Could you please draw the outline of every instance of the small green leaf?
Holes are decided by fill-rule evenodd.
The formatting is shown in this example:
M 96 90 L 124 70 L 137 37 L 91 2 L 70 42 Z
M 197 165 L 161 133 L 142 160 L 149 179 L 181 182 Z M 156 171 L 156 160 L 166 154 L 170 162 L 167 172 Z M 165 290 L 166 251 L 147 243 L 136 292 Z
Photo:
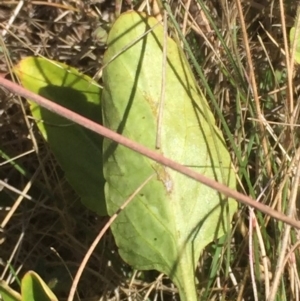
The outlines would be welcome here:
M 0 281 L 0 297 L 1 297 L 3 301 L 21 301 L 21 295 L 17 292 L 12 289 L 7 285 L 5 281 L 1 280 Z
M 55 156 L 65 173 L 67 179 L 74 189 L 80 196 L 84 205 L 95 212 L 101 215 L 107 214 L 104 198 L 104 180 L 102 172 L 102 137 L 47 110 L 37 105 L 33 102 L 30 102 L 30 107 L 32 114 L 36 121 L 40 131 L 49 145 Z M 33 57 L 29 57 L 22 60 L 14 69 L 23 86 L 31 91 L 41 95 L 57 103 L 98 123 L 101 123 L 101 111 L 100 106 L 101 88 L 89 77 L 81 74 L 74 68 L 69 67 L 64 64 L 40 58 Z
M 104 88 L 103 93 L 103 122 L 105 126 L 150 148 L 155 150 L 157 134 L 161 134 L 161 147 L 157 151 L 170 158 L 232 188 L 236 185 L 235 174 L 231 167 L 231 160 L 221 132 L 215 125 L 215 121 L 205 98 L 198 90 L 195 80 L 185 57 L 173 39 L 167 38 L 167 60 L 163 65 L 164 30 L 155 18 L 134 12 L 129 12 L 120 16 L 111 29 L 108 39 L 108 48 L 104 56 L 105 67 L 103 73 Z M 182 301 L 197 301 L 194 272 L 201 252 L 206 245 L 229 230 L 231 218 L 237 207 L 235 200 L 227 200 L 216 191 L 168 168 L 162 166 L 114 142 L 104 139 L 104 174 L 106 181 L 105 192 L 108 211 L 111 216 L 129 196 L 151 175 L 156 175 L 119 215 L 112 228 L 120 254 L 126 262 L 138 269 L 156 269 L 168 275 L 178 287 Z M 161 129 L 157 129 L 160 112 L 160 99 L 163 68 L 166 68 L 165 100 L 163 106 Z M 150 32 L 143 36 L 151 28 Z
M 295 38 L 296 28 L 294 27 L 293 26 L 290 30 L 290 34 L 289 36 L 291 48 L 293 49 L 293 46 L 295 42 L 295 46 L 294 59 L 297 64 L 300 64 L 300 29 L 298 30 L 297 31 L 296 41 Z
M 107 44 L 106 43 L 108 35 L 107 30 L 108 32 L 107 26 L 103 25 L 99 25 L 92 33 L 92 37 L 95 41 L 101 45 Z
M 28 271 L 23 278 L 21 283 L 21 287 L 22 301 L 58 301 L 56 297 L 47 285 L 40 277 L 39 275 L 32 271 Z

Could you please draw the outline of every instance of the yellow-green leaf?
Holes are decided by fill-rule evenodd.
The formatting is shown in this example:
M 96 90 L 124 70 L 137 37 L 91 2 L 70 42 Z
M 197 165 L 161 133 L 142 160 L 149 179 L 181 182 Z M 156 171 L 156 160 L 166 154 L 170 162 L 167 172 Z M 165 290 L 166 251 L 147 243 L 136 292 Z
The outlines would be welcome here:
M 48 143 L 55 156 L 65 173 L 67 179 L 74 189 L 79 195 L 84 205 L 95 212 L 101 215 L 107 214 L 104 198 L 104 181 L 102 171 L 102 137 L 47 110 L 31 101 L 30 106 L 32 114 L 35 119 L 40 131 Z M 101 88 L 89 77 L 82 74 L 75 69 L 64 64 L 42 58 L 28 57 L 19 62 L 14 69 L 23 86 L 31 91 L 41 95 L 57 103 L 98 123 L 101 123 L 101 110 L 100 106 Z
M 296 32 L 296 28 L 294 27 L 293 26 L 290 30 L 290 34 L 289 36 L 291 47 L 292 50 L 295 42 L 294 59 L 297 64 L 300 64 L 300 30 L 297 30 L 297 33 Z M 297 35 L 295 38 L 295 35 L 296 33 Z
M 3 301 L 21 301 L 21 295 L 17 292 L 8 286 L 6 282 L 2 280 L 0 280 L 0 299 L 1 297 Z
M 173 39 L 167 38 L 167 61 L 163 62 L 164 33 L 162 25 L 154 18 L 135 12 L 127 12 L 118 18 L 108 35 L 108 48 L 105 54 L 103 76 L 104 85 L 103 98 L 103 121 L 105 126 L 211 178 L 234 188 L 236 184 L 235 174 L 231 167 L 231 160 L 221 132 L 216 126 L 214 118 L 205 98 L 199 91 L 187 60 Z M 120 214 L 112 228 L 120 254 L 124 260 L 138 269 L 156 269 L 168 275 L 177 285 L 182 300 L 192 301 L 197 300 L 195 285 L 194 271 L 201 252 L 208 243 L 226 233 L 229 229 L 231 217 L 236 209 L 236 201 L 228 200 L 217 192 L 177 172 L 162 166 L 114 142 L 104 139 L 103 152 L 104 175 L 106 180 L 105 192 L 108 211 L 111 216 L 127 198 L 151 175 L 156 175 Z M 165 68 L 166 78 L 164 102 L 161 106 L 161 84 L 163 80 L 163 68 Z M 156 150 L 156 140 L 158 134 L 161 138 L 161 148 Z M 161 128 L 157 129 L 161 115 Z
M 56 297 L 47 285 L 41 278 L 39 275 L 32 271 L 28 271 L 23 278 L 21 283 L 21 287 L 22 301 L 58 301 Z

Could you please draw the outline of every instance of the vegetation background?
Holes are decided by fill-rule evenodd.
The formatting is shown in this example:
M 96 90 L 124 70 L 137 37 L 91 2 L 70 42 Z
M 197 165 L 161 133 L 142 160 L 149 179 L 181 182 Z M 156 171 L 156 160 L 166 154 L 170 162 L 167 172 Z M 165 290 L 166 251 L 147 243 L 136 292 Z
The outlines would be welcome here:
M 297 42 L 293 46 L 289 43 L 288 36 L 291 26 L 300 27 L 296 1 L 287 0 L 275 1 L 214 0 L 210 1 L 174 1 L 170 2 L 172 13 L 191 49 L 195 60 L 187 53 L 196 77 L 214 112 L 217 105 L 222 110 L 222 117 L 215 113 L 217 122 L 224 132 L 239 179 L 239 190 L 278 210 L 297 218 L 298 184 L 294 166 L 299 153 L 298 122 L 299 118 L 298 83 L 298 66 L 293 64 L 293 53 L 297 53 Z M 34 270 L 48 283 L 60 300 L 67 299 L 73 276 L 92 241 L 106 222 L 108 218 L 100 218 L 83 207 L 75 193 L 65 180 L 63 173 L 30 116 L 26 102 L 0 88 L 0 215 L 1 227 L 0 254 L 1 278 L 10 282 L 16 273 L 20 278 L 27 270 Z M 241 206 L 233 222 L 233 233 L 231 242 L 215 242 L 208 246 L 201 257 L 197 270 L 200 300 L 266 300 L 270 291 L 278 294 L 269 300 L 299 300 L 299 251 L 289 252 L 296 248 L 299 235 L 298 230 L 286 227 L 280 222 Z M 114 19 L 119 10 L 140 9 L 147 6 L 145 1 L 127 1 L 123 3 L 101 0 L 80 1 L 72 0 L 18 1 L 0 0 L 0 76 L 10 76 L 12 66 L 25 56 L 38 55 L 64 62 L 91 76 L 97 75 L 106 46 L 102 39 L 103 30 L 98 37 L 94 30 L 100 25 L 107 27 Z M 166 279 L 155 271 L 147 272 L 134 271 L 119 258 L 113 238 L 108 231 L 86 267 L 78 288 L 78 297 L 82 300 L 178 300 L 175 287 Z M 201 79 L 197 72 L 200 68 L 206 77 Z M 11 287 L 18 288 L 17 281 L 12 281 Z M 170 34 L 176 35 L 170 26 Z M 227 124 L 220 123 L 223 117 Z M 221 258 L 221 264 L 214 263 Z M 54 193 L 55 197 L 50 197 L 50 192 Z

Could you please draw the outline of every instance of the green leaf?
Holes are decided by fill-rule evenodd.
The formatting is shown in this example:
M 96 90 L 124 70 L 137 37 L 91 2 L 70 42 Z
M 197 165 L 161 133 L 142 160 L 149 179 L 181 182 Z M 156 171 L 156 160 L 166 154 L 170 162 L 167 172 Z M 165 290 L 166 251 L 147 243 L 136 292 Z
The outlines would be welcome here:
M 108 24 L 106 27 L 106 24 L 101 25 L 96 28 L 92 33 L 92 37 L 95 41 L 101 45 L 104 45 L 106 43 L 108 35 L 107 30 Z
M 226 199 L 217 192 L 179 173 L 158 164 L 122 146 L 104 138 L 104 174 L 106 181 L 105 192 L 108 211 L 111 216 L 137 188 L 144 181 L 154 173 L 155 176 L 119 215 L 112 228 L 120 254 L 125 261 L 138 269 L 156 269 L 168 275 L 178 287 L 181 299 L 190 301 L 197 300 L 194 273 L 199 256 L 204 247 L 214 239 L 219 237 L 229 230 L 231 217 L 236 209 L 236 201 Z M 103 98 L 103 122 L 105 126 L 154 150 L 156 149 L 157 126 L 159 113 L 163 64 L 163 44 L 164 39 L 163 28 L 155 18 L 134 12 L 129 12 L 122 15 L 113 25 L 108 38 L 108 48 L 104 57 L 103 79 L 104 83 Z M 199 92 L 186 58 L 173 40 L 168 37 L 167 42 L 166 80 L 161 129 L 161 146 L 158 152 L 211 178 L 220 181 L 233 188 L 236 186 L 235 174 L 231 167 L 231 160 L 221 132 L 215 125 L 215 121 L 205 98 Z M 141 38 L 151 27 L 152 31 Z
M 7 285 L 5 281 L 1 280 L 0 281 L 0 297 L 1 297 L 3 301 L 21 301 L 21 295 L 17 292 L 12 289 Z
M 47 285 L 40 277 L 39 275 L 32 271 L 28 271 L 25 275 L 22 280 L 21 285 L 22 301 L 57 301 L 56 297 Z
M 293 26 L 290 30 L 289 38 L 290 40 L 291 49 L 293 49 L 295 42 L 295 46 L 294 59 L 297 64 L 300 64 L 300 30 L 297 30 L 297 34 L 296 32 L 296 28 L 294 27 Z M 295 41 L 295 34 L 297 35 Z
M 65 173 L 66 178 L 81 198 L 83 204 L 90 209 L 101 215 L 107 214 L 104 198 L 104 180 L 102 172 L 102 137 L 92 132 L 37 105 L 33 102 L 30 102 L 30 108 L 32 113 L 43 136 L 48 143 L 55 156 Z M 22 84 L 26 88 L 76 112 L 98 123 L 101 123 L 101 110 L 100 106 L 101 88 L 89 77 L 81 74 L 74 68 L 69 67 L 64 64 L 41 58 L 29 57 L 22 60 L 14 69 Z

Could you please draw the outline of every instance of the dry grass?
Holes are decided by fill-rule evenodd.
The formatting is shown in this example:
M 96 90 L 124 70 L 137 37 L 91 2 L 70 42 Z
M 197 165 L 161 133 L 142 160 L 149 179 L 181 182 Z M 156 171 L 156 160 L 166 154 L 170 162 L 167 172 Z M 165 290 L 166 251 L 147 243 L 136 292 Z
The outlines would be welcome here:
M 232 133 L 232 140 L 226 135 L 239 178 L 239 190 L 279 210 L 294 216 L 293 203 L 299 198 L 296 192 L 293 196 L 293 187 L 299 187 L 290 169 L 299 147 L 298 129 L 290 124 L 299 122 L 296 83 L 298 69 L 289 78 L 285 52 L 284 31 L 293 26 L 296 12 L 296 2 L 284 1 L 286 29 L 282 25 L 282 8 L 276 3 L 265 1 L 242 1 L 247 36 L 245 43 L 236 1 L 219 1 L 207 1 L 206 5 L 211 21 L 195 2 L 191 1 L 190 14 L 185 14 L 180 1 L 172 1 L 172 10 L 212 91 L 212 98 L 206 84 L 197 77 L 214 110 L 218 123 L 225 133 Z M 12 281 L 14 271 L 20 278 L 28 270 L 35 270 L 48 282 L 59 281 L 53 290 L 61 300 L 67 298 L 72 280 L 69 273 L 74 275 L 86 251 L 107 219 L 97 217 L 82 206 L 72 189 L 64 179 L 63 173 L 30 118 L 26 103 L 4 90 L 0 90 L 0 181 L 0 210 L 3 232 L 0 248 L 2 278 L 11 282 L 12 287 L 18 288 L 16 281 Z M 1 0 L 0 5 L 0 20 L 4 31 L 12 15 L 16 14 L 0 41 L 0 73 L 10 75 L 12 65 L 24 57 L 34 54 L 61 61 L 71 65 L 92 76 L 98 71 L 105 48 L 92 38 L 92 33 L 102 17 L 109 21 L 113 18 L 114 6 L 112 2 L 63 0 L 43 1 L 27 1 L 16 11 L 17 6 L 21 1 Z M 252 213 L 241 207 L 235 223 L 235 230 L 231 244 L 230 259 L 225 254 L 215 282 L 201 281 L 200 292 L 209 300 L 254 300 L 263 300 L 268 289 L 268 282 L 272 286 L 278 274 L 282 284 L 275 291 L 279 291 L 281 297 L 273 300 L 299 300 L 299 279 L 297 271 L 299 255 L 296 251 L 283 271 L 276 270 L 279 256 L 288 252 L 283 248 L 284 234 L 287 238 L 289 251 L 298 239 L 298 232 L 293 228 L 290 233 L 282 224 L 256 213 L 258 228 L 251 223 L 257 221 Z M 132 271 L 118 256 L 111 233 L 107 233 L 89 262 L 78 288 L 81 300 L 142 300 L 151 288 L 150 300 L 176 300 L 176 290 L 169 281 L 158 276 L 157 272 L 141 273 Z M 207 279 L 215 255 L 216 245 L 209 246 L 199 264 L 199 279 Z M 253 233 L 253 262 L 249 255 L 249 234 Z M 254 268 L 256 287 L 250 279 L 251 267 Z M 245 45 L 249 45 L 252 57 L 252 63 L 247 56 L 247 49 Z M 218 114 L 218 107 L 227 123 L 226 127 Z M 254 72 L 252 77 L 248 67 L 252 64 Z M 263 240 L 259 240 L 259 228 L 261 229 Z M 193 65 L 193 69 L 197 75 L 197 66 Z M 125 3 L 123 9 L 128 9 L 129 4 Z M 133 4 L 139 7 L 142 1 Z
M 1 89 L 1 119 L 0 134 L 2 158 L 0 168 L 1 180 L 10 185 L 1 191 L 1 217 L 5 240 L 1 243 L 2 278 L 6 280 L 11 279 L 12 272 L 6 263 L 11 259 L 10 264 L 20 278 L 27 270 L 35 270 L 48 282 L 57 283 L 54 291 L 60 299 L 67 298 L 72 281 L 69 273 L 74 275 L 86 251 L 105 222 L 107 218 L 100 218 L 83 207 L 72 189 L 64 179 L 63 173 L 33 123 L 28 117 L 29 113 L 26 104 Z M 78 4 L 74 1 L 25 1 L 2 40 L 2 49 L 0 70 L 4 73 L 10 73 L 10 67 L 24 57 L 31 55 L 39 55 L 64 62 L 78 68 L 86 74 L 95 75 L 100 65 L 104 47 L 99 46 L 92 38 L 92 33 L 98 23 L 98 10 L 109 14 L 113 8 L 110 3 L 92 5 Z M 127 288 L 127 279 L 121 274 L 126 272 L 126 265 L 119 262 L 111 235 L 107 234 L 106 238 L 101 242 L 85 270 L 78 291 L 82 299 L 98 300 L 102 296 L 112 297 L 119 286 Z M 0 14 L 4 28 L 16 10 L 18 1 L 1 1 Z M 17 282 L 12 280 L 12 286 L 18 288 Z M 28 198 L 20 196 L 21 190 Z M 136 288 L 134 282 L 131 287 Z M 12 187 L 17 191 L 12 191 Z

